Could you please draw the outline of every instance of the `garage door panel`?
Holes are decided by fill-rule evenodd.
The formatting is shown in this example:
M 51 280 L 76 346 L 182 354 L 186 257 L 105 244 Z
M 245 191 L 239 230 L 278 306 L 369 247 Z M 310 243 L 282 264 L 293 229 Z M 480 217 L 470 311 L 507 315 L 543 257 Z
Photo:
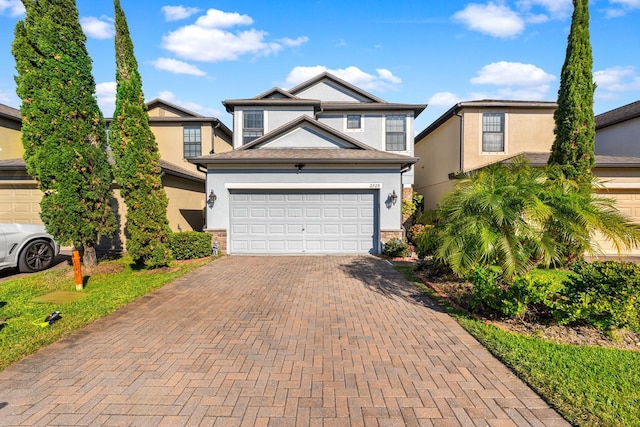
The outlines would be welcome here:
M 374 204 L 377 200 L 373 190 L 290 190 L 285 191 L 269 190 L 237 190 L 231 192 L 231 222 L 230 245 L 231 253 L 366 253 L 375 252 L 377 238 L 374 232 L 376 219 Z M 242 215 L 235 216 L 236 211 Z

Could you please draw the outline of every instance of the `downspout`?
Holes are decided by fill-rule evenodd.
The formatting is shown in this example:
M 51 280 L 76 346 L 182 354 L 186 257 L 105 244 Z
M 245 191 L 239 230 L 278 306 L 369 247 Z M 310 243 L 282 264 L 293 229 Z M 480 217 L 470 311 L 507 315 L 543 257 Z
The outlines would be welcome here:
M 464 140 L 464 120 L 463 115 L 457 112 L 453 113 L 460 118 L 459 139 L 459 172 L 463 172 L 464 162 L 463 142 Z
M 211 149 L 209 153 L 210 154 L 214 154 L 214 148 L 216 132 L 215 131 L 220 125 L 221 124 L 219 120 L 218 120 L 216 125 L 212 128 L 211 145 Z

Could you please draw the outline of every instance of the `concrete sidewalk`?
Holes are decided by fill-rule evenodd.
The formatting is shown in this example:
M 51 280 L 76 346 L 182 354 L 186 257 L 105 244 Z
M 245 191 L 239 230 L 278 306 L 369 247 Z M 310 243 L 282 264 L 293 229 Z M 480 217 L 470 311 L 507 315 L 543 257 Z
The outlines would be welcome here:
M 564 426 L 569 424 L 458 325 L 423 296 L 385 261 L 374 257 L 305 256 L 301 257 L 235 257 L 220 258 L 0 372 L 0 425 L 32 425 L 267 426 Z

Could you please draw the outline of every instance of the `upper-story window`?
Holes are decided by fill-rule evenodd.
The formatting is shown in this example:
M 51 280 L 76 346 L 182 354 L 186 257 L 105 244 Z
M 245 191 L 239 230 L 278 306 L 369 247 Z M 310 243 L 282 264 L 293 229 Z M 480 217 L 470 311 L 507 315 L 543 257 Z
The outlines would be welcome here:
M 183 149 L 184 157 L 187 158 L 200 156 L 202 152 L 201 130 L 201 126 L 183 126 Z
M 482 152 L 505 152 L 505 113 L 483 113 L 482 118 Z
M 346 126 L 347 130 L 360 130 L 362 127 L 362 116 L 360 115 L 347 115 L 347 117 Z
M 243 144 L 246 144 L 262 136 L 264 132 L 264 128 L 263 111 L 259 110 L 245 110 L 243 113 Z
M 386 151 L 406 151 L 406 115 L 387 115 L 385 120 L 386 140 Z

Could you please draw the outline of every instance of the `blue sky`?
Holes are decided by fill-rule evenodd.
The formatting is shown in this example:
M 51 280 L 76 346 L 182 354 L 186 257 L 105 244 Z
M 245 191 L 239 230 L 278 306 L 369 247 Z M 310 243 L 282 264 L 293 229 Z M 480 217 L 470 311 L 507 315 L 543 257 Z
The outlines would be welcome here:
M 250 98 L 276 86 L 287 89 L 323 71 L 329 71 L 389 102 L 429 104 L 416 121 L 416 133 L 421 131 L 457 102 L 482 99 L 509 99 L 555 101 L 573 8 L 571 0 L 508 0 L 442 1 L 406 0 L 387 1 L 281 0 L 185 1 L 159 0 L 121 0 L 129 25 L 147 100 L 161 98 L 204 115 L 217 117 L 231 127 L 231 119 L 220 102 L 226 99 Z M 594 58 L 594 78 L 597 84 L 594 108 L 596 115 L 640 99 L 640 0 L 592 0 L 590 4 L 591 39 Z M 92 58 L 99 102 L 106 117 L 112 117 L 115 93 L 113 2 L 108 0 L 76 0 L 82 25 L 87 37 L 87 48 Z M 20 0 L 0 0 L 0 102 L 18 108 L 21 102 L 15 94 L 15 64 L 10 51 L 15 23 L 25 15 Z

